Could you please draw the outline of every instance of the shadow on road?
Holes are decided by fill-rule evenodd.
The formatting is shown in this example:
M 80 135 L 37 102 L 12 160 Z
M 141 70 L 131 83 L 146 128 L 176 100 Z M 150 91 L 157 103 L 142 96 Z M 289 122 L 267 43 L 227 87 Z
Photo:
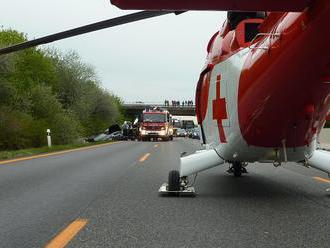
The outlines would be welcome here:
M 243 175 L 242 177 L 236 178 L 231 175 L 221 174 L 216 175 L 208 175 L 198 182 L 198 186 L 195 188 L 200 188 L 199 193 L 200 191 L 200 197 L 204 198 L 215 197 L 221 199 L 239 198 L 242 199 L 247 198 L 256 200 L 271 199 L 275 199 L 279 198 L 283 200 L 285 198 L 290 199 L 298 194 L 300 195 L 304 192 L 289 182 L 284 183 L 282 182 L 271 180 L 268 178 L 259 175 L 251 174 Z M 203 184 L 208 184 L 205 188 Z

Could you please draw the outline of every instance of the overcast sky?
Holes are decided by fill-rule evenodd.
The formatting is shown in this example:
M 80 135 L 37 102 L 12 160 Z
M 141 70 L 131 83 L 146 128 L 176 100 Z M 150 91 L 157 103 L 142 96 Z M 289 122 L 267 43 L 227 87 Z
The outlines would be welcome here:
M 63 51 L 76 50 L 84 61 L 94 66 L 103 86 L 124 99 L 128 102 L 138 101 L 149 102 L 161 102 L 165 99 L 178 99 L 183 100 L 194 99 L 194 93 L 197 79 L 206 55 L 206 47 L 210 38 L 219 28 L 225 19 L 226 12 L 189 12 L 178 16 L 168 15 L 96 32 L 52 43 L 51 46 L 58 48 Z M 31 0 L 27 1 L 17 0 L 1 0 L 1 6 L 0 25 L 5 28 L 12 28 L 28 34 L 29 39 L 38 37 L 98 21 L 130 13 L 131 12 L 121 10 L 110 4 L 109 0 Z

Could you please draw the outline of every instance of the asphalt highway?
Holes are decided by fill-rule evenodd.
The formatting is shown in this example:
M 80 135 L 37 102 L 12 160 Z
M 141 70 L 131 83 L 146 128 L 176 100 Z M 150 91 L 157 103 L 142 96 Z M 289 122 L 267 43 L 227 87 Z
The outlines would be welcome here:
M 330 247 L 330 192 L 325 192 L 330 186 L 330 181 L 324 173 L 299 166 L 293 163 L 277 168 L 267 164 L 252 164 L 247 167 L 249 173 L 237 179 L 227 173 L 228 166 L 220 166 L 199 174 L 195 186 L 198 196 L 194 198 L 159 197 L 157 192 L 161 184 L 166 181 L 169 170 L 177 168 L 181 151 L 191 153 L 200 147 L 199 142 L 183 138 L 168 142 L 124 142 L 21 161 L 0 164 L 0 247 L 65 247 L 147 247 L 313 247 Z

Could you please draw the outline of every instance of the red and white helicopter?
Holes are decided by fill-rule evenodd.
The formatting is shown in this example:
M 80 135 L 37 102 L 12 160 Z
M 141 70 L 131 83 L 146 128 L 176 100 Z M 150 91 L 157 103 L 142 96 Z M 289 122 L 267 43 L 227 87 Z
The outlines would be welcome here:
M 169 182 L 161 187 L 160 192 L 171 192 L 192 193 L 194 188 L 189 187 L 187 177 L 226 162 L 232 165 L 229 171 L 238 177 L 246 171 L 245 166 L 251 162 L 263 162 L 272 163 L 277 166 L 285 162 L 297 162 L 303 165 L 309 165 L 330 174 L 330 153 L 317 148 L 317 138 L 325 122 L 330 106 L 330 21 L 330 0 L 179 0 L 111 0 L 113 4 L 123 9 L 140 9 L 144 11 L 93 24 L 30 41 L 0 50 L 0 55 L 84 33 L 170 13 L 179 13 L 191 10 L 228 10 L 228 18 L 219 31 L 212 36 L 207 48 L 207 60 L 198 82 L 196 92 L 196 112 L 202 135 L 202 139 L 206 149 L 180 159 L 180 171 L 170 171 Z
M 328 48 L 330 44 L 330 2 L 326 0 L 309 1 L 305 0 L 259 0 L 203 0 L 186 0 L 178 1 L 160 0 L 156 1 L 112 0 L 114 4 L 123 9 L 139 9 L 177 11 L 196 10 L 229 10 L 227 20 L 219 31 L 213 35 L 208 45 L 207 61 L 199 79 L 196 92 L 196 112 L 206 150 L 181 158 L 180 171 L 170 171 L 169 182 L 160 189 L 161 192 L 189 192 L 186 177 L 212 167 L 228 162 L 232 164 L 230 170 L 236 176 L 241 176 L 241 172 L 246 172 L 245 166 L 250 162 L 270 162 L 277 166 L 284 162 L 299 162 L 330 173 L 330 153 L 317 149 L 317 137 L 325 122 L 330 106 L 330 52 Z

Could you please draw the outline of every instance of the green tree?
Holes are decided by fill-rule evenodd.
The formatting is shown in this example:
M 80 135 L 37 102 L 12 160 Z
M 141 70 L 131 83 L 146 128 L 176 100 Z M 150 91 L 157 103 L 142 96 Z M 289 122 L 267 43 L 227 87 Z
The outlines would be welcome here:
M 32 147 L 33 143 L 30 131 L 33 126 L 33 120 L 31 116 L 25 113 L 18 111 L 13 110 L 7 107 L 1 107 L 0 110 L 0 149 L 18 149 L 28 147 Z
M 92 66 L 83 62 L 75 51 L 65 54 L 53 49 L 41 49 L 32 48 L 16 53 L 0 57 L 0 149 L 15 149 L 41 146 L 46 144 L 46 129 L 51 128 L 54 144 L 66 144 L 76 142 L 80 137 L 101 132 L 116 122 L 123 120 L 123 116 L 121 107 L 122 103 L 121 99 L 110 92 L 102 88 L 100 83 Z M 26 41 L 26 35 L 13 30 L 0 30 L 0 47 L 6 46 Z
M 73 115 L 68 113 L 58 113 L 52 118 L 52 122 L 50 124 L 50 128 L 52 132 L 52 135 L 54 144 L 66 144 L 75 143 L 80 136 L 81 131 L 81 127 L 79 123 Z
M 61 104 L 53 93 L 50 87 L 40 84 L 30 89 L 30 97 L 31 105 L 30 109 L 32 116 L 36 119 L 44 119 L 46 118 L 51 119 L 55 114 L 62 113 L 63 109 Z

